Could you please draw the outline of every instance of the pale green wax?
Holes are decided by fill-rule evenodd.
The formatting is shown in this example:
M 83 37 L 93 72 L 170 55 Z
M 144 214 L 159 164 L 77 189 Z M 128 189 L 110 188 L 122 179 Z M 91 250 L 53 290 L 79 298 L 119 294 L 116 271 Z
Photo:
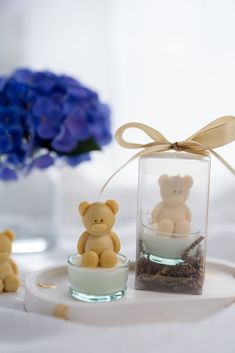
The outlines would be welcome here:
M 145 252 L 154 255 L 159 256 L 165 258 L 177 259 L 181 257 L 183 251 L 195 241 L 199 236 L 199 232 L 192 233 L 184 236 L 183 235 L 169 234 L 165 233 L 160 233 L 156 230 L 143 226 L 143 232 L 142 236 L 144 248 Z M 190 253 L 191 256 L 195 255 L 197 248 L 196 246 Z
M 128 263 L 125 267 L 125 262 L 120 259 L 115 267 L 106 269 L 107 268 L 96 267 L 98 268 L 91 268 L 81 267 L 78 258 L 77 260 L 77 264 L 75 265 L 68 264 L 68 271 L 70 283 L 70 287 L 81 293 L 91 295 L 102 295 L 114 293 L 119 291 L 123 291 L 126 287 L 126 284 L 128 276 Z

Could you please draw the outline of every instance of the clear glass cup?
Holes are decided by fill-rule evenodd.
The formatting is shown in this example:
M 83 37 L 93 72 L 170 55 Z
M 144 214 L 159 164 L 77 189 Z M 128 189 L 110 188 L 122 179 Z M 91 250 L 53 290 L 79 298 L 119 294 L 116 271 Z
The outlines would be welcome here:
M 183 152 L 166 152 L 156 153 L 140 158 L 139 166 L 138 206 L 137 229 L 136 276 L 135 283 L 136 289 L 179 292 L 184 293 L 201 294 L 204 280 L 206 247 L 208 208 L 210 169 L 210 157 Z
M 69 288 L 71 296 L 76 299 L 88 302 L 105 302 L 119 299 L 123 297 L 126 291 L 129 266 L 129 261 L 125 255 L 118 254 L 118 262 L 116 266 L 111 268 L 105 268 L 99 267 L 95 268 L 83 267 L 80 265 L 81 255 L 75 254 L 68 257 Z
M 61 185 L 59 173 L 53 168 L 42 171 L 34 171 L 26 177 L 23 177 L 16 181 L 0 182 L 0 229 L 4 230 L 8 228 L 12 229 L 16 233 L 16 238 L 13 245 L 13 253 L 26 253 L 41 252 L 46 250 L 54 245 L 58 236 L 60 230 L 61 210 L 62 203 L 61 198 Z

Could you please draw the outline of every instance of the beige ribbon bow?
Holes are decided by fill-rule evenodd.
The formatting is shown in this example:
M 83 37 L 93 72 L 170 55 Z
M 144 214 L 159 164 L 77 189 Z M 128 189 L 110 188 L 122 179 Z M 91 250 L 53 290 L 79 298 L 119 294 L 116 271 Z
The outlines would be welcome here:
M 170 150 L 181 151 L 203 155 L 209 155 L 210 152 L 235 175 L 235 171 L 229 163 L 227 162 L 217 153 L 212 149 L 223 146 L 235 140 L 235 117 L 231 116 L 224 116 L 213 121 L 204 127 L 187 139 L 179 142 L 172 143 L 167 140 L 160 132 L 149 126 L 141 123 L 133 122 L 122 125 L 115 133 L 115 138 L 119 145 L 125 148 L 132 149 L 137 149 L 141 148 L 141 151 L 137 153 L 132 157 L 115 172 L 111 176 L 106 182 L 102 188 L 100 193 L 102 193 L 105 188 L 110 181 L 119 171 L 136 158 L 144 156 L 154 152 L 160 152 Z M 142 131 L 152 139 L 152 142 L 145 144 L 127 142 L 123 137 L 124 132 L 130 128 L 136 128 Z

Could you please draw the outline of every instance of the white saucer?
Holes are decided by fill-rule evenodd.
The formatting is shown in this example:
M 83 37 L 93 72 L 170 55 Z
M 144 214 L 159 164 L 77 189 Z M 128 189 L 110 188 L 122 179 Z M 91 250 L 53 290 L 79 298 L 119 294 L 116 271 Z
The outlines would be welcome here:
M 130 271 L 129 276 L 127 294 L 121 299 L 116 301 L 104 303 L 86 303 L 78 301 L 72 298 L 69 293 L 67 267 L 65 266 L 47 268 L 32 274 L 26 279 L 26 290 L 25 307 L 27 311 L 48 315 L 65 318 L 69 320 L 86 324 L 103 326 L 120 325 L 149 322 L 168 322 L 172 321 L 183 322 L 187 322 L 199 320 L 219 311 L 233 303 L 235 300 L 235 264 L 225 261 L 211 259 L 207 261 L 205 283 L 202 295 L 195 295 L 162 293 L 146 291 L 138 291 L 134 289 L 134 272 Z M 49 284 L 49 288 L 44 288 Z

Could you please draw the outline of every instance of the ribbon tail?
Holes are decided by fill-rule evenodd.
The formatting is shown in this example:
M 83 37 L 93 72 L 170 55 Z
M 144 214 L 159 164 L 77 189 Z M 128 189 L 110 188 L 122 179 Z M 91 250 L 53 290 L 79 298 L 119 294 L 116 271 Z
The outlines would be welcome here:
M 102 187 L 100 191 L 100 195 L 101 195 L 106 187 L 116 174 L 117 174 L 128 164 L 132 161 L 139 157 L 139 155 L 140 157 L 142 152 L 143 151 L 139 152 L 126 161 L 123 165 L 116 170 L 108 179 Z
M 124 167 L 137 158 L 140 157 L 147 155 L 153 152 L 157 152 L 166 151 L 172 148 L 170 144 L 166 143 L 159 143 L 158 145 L 148 146 L 146 149 L 142 150 L 133 156 L 129 159 L 119 168 L 112 174 L 102 187 L 100 192 L 100 196 L 101 195 L 108 184 L 119 171 L 121 171 Z
M 211 154 L 212 154 L 228 169 L 235 177 L 235 169 L 222 157 L 216 152 L 215 151 L 210 149 Z

